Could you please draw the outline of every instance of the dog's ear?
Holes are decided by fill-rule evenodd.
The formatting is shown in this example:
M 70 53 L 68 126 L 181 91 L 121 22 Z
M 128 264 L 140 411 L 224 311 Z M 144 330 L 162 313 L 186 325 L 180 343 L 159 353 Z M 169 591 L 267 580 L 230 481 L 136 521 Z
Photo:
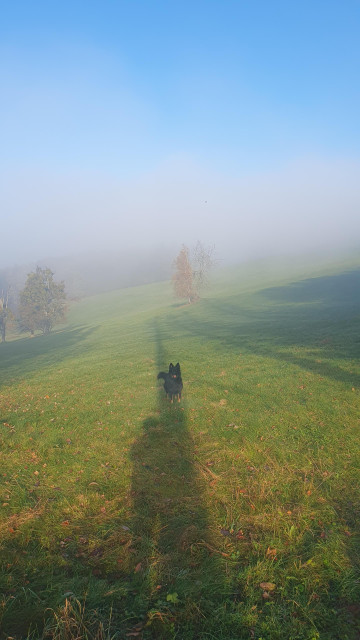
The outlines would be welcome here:
M 179 362 L 175 365 L 175 369 L 180 370 L 180 366 Z
M 171 368 L 175 368 L 174 367 L 173 363 L 170 363 L 169 365 L 169 369 Z

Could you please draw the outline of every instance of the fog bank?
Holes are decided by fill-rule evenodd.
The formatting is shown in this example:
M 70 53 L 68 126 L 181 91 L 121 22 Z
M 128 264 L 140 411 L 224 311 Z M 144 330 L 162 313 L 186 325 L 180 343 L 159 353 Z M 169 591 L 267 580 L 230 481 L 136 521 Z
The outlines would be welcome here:
M 360 189 L 359 184 L 360 164 L 356 162 L 307 158 L 271 170 L 226 176 L 199 165 L 191 158 L 177 156 L 134 179 L 121 180 L 121 176 L 97 173 L 56 173 L 32 170 L 7 169 L 2 176 L 0 205 L 4 215 L 2 230 L 3 243 L 0 266 L 41 260 L 48 256 L 76 255 L 91 251 L 103 253 L 121 251 L 126 247 L 135 252 L 145 251 L 175 249 L 183 243 L 192 244 L 198 239 L 207 244 L 215 244 L 220 259 L 235 261 L 283 253 L 300 252 L 318 248 L 322 250 L 356 244 L 360 231 Z

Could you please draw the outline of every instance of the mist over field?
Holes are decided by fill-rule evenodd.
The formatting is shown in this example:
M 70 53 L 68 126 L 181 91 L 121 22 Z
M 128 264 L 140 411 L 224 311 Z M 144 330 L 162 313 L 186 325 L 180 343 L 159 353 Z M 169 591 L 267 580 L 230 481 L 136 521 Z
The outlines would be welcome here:
M 47 177 L 43 188 L 38 188 L 45 176 L 34 176 L 23 183 L 21 191 L 17 192 L 9 179 L 3 190 L 3 208 L 10 215 L 5 224 L 7 240 L 1 254 L 1 268 L 21 265 L 47 264 L 55 271 L 58 278 L 65 279 L 69 292 L 75 295 L 90 293 L 170 278 L 173 261 L 183 243 L 193 246 L 198 239 L 208 245 L 215 245 L 218 266 L 279 255 L 297 255 L 309 252 L 320 254 L 357 249 L 360 232 L 360 198 L 358 180 L 360 166 L 355 163 L 325 163 L 311 159 L 272 172 L 244 175 L 236 179 L 208 173 L 195 167 L 191 172 L 184 162 L 174 163 L 136 181 L 119 182 L 106 176 L 82 178 L 75 182 L 73 178 Z
M 19 178 L 8 174 L 2 190 L 2 209 L 8 213 L 5 227 L 7 240 L 1 255 L 1 267 L 52 257 L 74 256 L 92 252 L 105 255 L 109 252 L 120 257 L 125 250 L 141 263 L 145 254 L 176 252 L 183 242 L 191 245 L 198 239 L 208 244 L 215 244 L 221 261 L 241 261 L 277 254 L 300 253 L 317 248 L 321 251 L 355 246 L 360 230 L 360 193 L 358 179 L 360 164 L 355 162 L 332 162 L 311 158 L 269 171 L 243 173 L 237 177 L 229 177 L 186 162 L 183 157 L 136 179 L 118 180 L 107 175 L 65 176 L 32 173 L 24 178 L 18 191 Z

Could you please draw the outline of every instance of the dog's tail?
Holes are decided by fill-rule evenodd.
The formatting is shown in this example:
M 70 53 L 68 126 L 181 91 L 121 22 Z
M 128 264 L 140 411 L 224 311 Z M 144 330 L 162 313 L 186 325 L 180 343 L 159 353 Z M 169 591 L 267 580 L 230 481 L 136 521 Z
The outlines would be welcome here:
M 163 372 L 159 372 L 157 376 L 157 379 L 161 379 L 161 378 L 165 380 L 168 375 L 167 373 Z

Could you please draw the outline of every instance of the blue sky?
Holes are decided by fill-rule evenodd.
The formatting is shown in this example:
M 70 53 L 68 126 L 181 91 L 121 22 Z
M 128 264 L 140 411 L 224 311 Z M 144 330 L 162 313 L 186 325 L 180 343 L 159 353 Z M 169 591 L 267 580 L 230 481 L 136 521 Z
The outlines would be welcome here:
M 34 259 L 92 248 L 115 248 L 114 235 L 129 244 L 189 242 L 198 237 L 207 242 L 218 242 L 222 252 L 234 251 L 234 236 L 239 237 L 241 255 L 353 241 L 358 231 L 360 144 L 359 122 L 360 4 L 357 0 L 270 1 L 266 0 L 210 1 L 104 1 L 20 2 L 2 3 L 0 30 L 0 65 L 2 96 L 0 107 L 2 209 L 8 241 L 1 261 Z M 171 226 L 171 215 L 182 220 L 182 235 Z M 304 224 L 299 230 L 299 216 L 303 216 Z

